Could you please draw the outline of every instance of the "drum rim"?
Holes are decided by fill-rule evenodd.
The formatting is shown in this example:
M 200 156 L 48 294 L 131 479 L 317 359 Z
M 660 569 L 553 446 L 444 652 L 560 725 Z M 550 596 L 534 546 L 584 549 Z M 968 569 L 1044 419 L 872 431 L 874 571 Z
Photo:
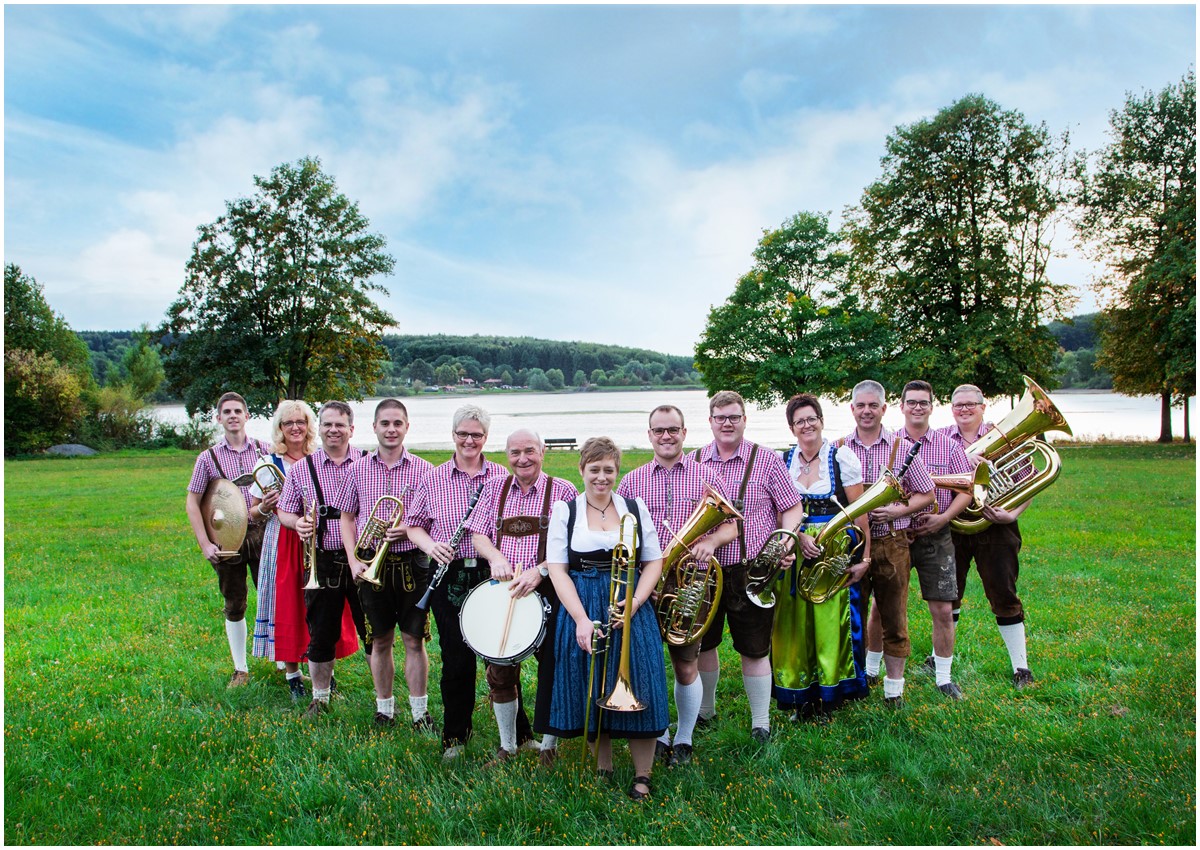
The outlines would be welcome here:
M 549 617 L 546 611 L 545 598 L 537 591 L 532 591 L 523 599 L 531 599 L 541 610 L 540 625 L 533 641 L 521 651 L 508 656 L 489 655 L 479 651 L 471 642 L 463 625 L 468 603 L 477 592 L 483 593 L 485 589 L 501 586 L 503 583 L 496 580 L 487 580 L 472 588 L 464 598 L 458 614 L 460 631 L 465 644 L 479 657 L 490 663 L 505 666 L 517 664 L 534 654 L 544 641 Z

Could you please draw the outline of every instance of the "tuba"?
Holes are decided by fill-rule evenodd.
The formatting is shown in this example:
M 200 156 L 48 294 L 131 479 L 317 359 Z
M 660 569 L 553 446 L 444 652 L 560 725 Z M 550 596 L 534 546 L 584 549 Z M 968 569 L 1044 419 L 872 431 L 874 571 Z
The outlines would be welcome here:
M 1061 463 L 1058 453 L 1045 441 L 1036 436 L 1046 431 L 1060 431 L 1070 436 L 1072 432 L 1064 417 L 1044 390 L 1027 376 L 1022 376 L 1027 388 L 1016 407 L 987 433 L 965 449 L 967 453 L 981 458 L 990 468 L 990 481 L 985 504 L 1009 510 L 1034 497 L 1052 484 L 1061 472 Z M 952 529 L 962 534 L 976 534 L 992 524 L 982 514 L 982 506 L 971 505 L 950 523 Z M 1032 472 L 1025 477 L 1019 477 L 1024 469 Z
M 989 466 L 985 463 L 981 463 L 975 469 L 973 473 L 938 475 L 930 476 L 936 488 L 946 489 L 958 494 L 972 495 L 973 499 L 970 506 L 977 510 L 981 509 L 986 503 L 991 485 L 991 475 Z
M 710 625 L 715 615 L 722 591 L 723 577 L 719 562 L 713 556 L 706 565 L 698 562 L 689 545 L 730 518 L 742 520 L 742 514 L 712 487 L 706 484 L 704 495 L 676 535 L 664 521 L 664 525 L 674 539 L 664 552 L 662 574 L 657 591 L 656 612 L 664 641 L 673 646 L 687 646 L 699 640 Z
M 399 526 L 403 518 L 404 505 L 399 497 L 384 495 L 377 500 L 355 546 L 355 556 L 360 560 L 366 560 L 365 551 L 375 548 L 375 555 L 370 560 L 367 568 L 358 579 L 373 586 L 377 589 L 382 587 L 382 582 L 379 577 L 390 543 L 384 539 L 385 531 Z M 389 501 L 394 502 L 396 507 L 390 521 L 385 521 L 378 516 L 384 503 Z
M 858 545 L 851 536 L 850 529 L 858 518 L 878 508 L 905 499 L 904 488 L 896 474 L 889 468 L 883 467 L 880 478 L 857 499 L 817 531 L 814 540 L 824 550 L 820 557 L 806 566 L 802 564 L 797 579 L 797 593 L 803 598 L 815 604 L 822 603 L 848 585 L 851 551 Z

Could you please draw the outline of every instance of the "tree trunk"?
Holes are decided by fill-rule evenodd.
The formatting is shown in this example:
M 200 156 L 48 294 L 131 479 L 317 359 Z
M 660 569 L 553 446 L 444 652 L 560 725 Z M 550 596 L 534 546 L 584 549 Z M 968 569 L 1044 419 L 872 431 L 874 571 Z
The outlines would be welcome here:
M 1171 418 L 1171 397 L 1169 392 L 1164 392 L 1161 396 L 1161 420 L 1160 435 L 1157 442 L 1164 443 L 1169 443 L 1173 442 Z
M 1183 422 L 1184 428 L 1183 438 L 1185 443 L 1191 443 L 1190 428 L 1190 417 L 1189 406 L 1190 397 L 1186 396 L 1184 398 L 1183 412 L 1184 418 Z

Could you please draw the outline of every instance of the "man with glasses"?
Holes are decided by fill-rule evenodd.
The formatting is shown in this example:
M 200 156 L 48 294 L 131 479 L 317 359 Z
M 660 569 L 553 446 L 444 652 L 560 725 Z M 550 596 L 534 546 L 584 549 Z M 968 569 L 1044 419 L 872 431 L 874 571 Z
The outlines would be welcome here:
M 911 565 L 908 531 L 912 523 L 910 517 L 934 502 L 934 486 L 921 459 L 917 455 L 899 480 L 907 495 L 907 502 L 895 502 L 870 512 L 871 558 L 863 592 L 874 592 L 881 628 L 874 639 L 868 627 L 866 672 L 869 684 L 878 680 L 881 659 L 885 667 L 884 690 L 885 704 L 897 709 L 902 705 L 905 661 L 911 650 L 908 635 L 907 603 Z M 901 434 L 888 431 L 881 422 L 887 409 L 885 389 L 878 382 L 867 380 L 855 385 L 851 397 L 851 410 L 856 422 L 856 429 L 839 443 L 849 446 L 861 462 L 865 489 L 877 483 L 885 467 L 900 475 L 913 443 Z
M 416 490 L 405 515 L 408 538 L 433 561 L 446 566 L 445 576 L 432 593 L 429 604 L 437 627 L 441 659 L 440 689 L 443 706 L 442 757 L 448 761 L 458 758 L 473 732 L 472 717 L 475 701 L 477 658 L 463 638 L 459 618 L 463 600 L 475 586 L 491 577 L 486 560 L 479 558 L 468 534 L 460 534 L 456 548 L 449 543 L 462 526 L 476 497 L 488 481 L 505 476 L 505 468 L 483 457 L 490 424 L 490 414 L 476 405 L 464 405 L 454 413 L 451 431 L 455 447 L 452 458 L 433 469 Z
M 962 691 L 951 675 L 955 629 L 952 609 L 958 595 L 954 549 L 949 522 L 969 506 L 973 496 L 938 488 L 931 512 L 922 512 L 913 517 L 913 538 L 910 544 L 910 559 L 919 579 L 922 597 L 928 605 L 932 623 L 932 653 L 924 662 L 934 670 L 937 689 L 951 699 L 962 699 Z M 924 380 L 907 382 L 902 392 L 901 405 L 905 421 L 903 433 L 911 442 L 921 443 L 919 458 L 932 476 L 968 474 L 973 468 L 961 446 L 928 426 L 933 404 L 932 386 Z M 871 626 L 878 629 L 878 617 L 872 616 Z
M 983 508 L 982 515 L 993 524 L 978 534 L 963 534 L 952 530 L 956 562 L 957 597 L 952 617 L 957 623 L 961 608 L 967 574 L 974 559 L 981 582 L 1008 652 L 1013 670 L 1012 682 L 1015 688 L 1021 689 L 1033 682 L 1033 675 L 1028 666 L 1023 607 L 1016 588 L 1019 571 L 1019 557 L 1022 541 L 1017 519 L 1031 503 L 1027 501 L 1010 510 L 989 506 Z M 986 407 L 981 390 L 973 385 L 965 384 L 955 388 L 951 398 L 954 424 L 939 430 L 964 449 L 983 436 L 994 426 L 982 421 Z M 969 455 L 971 462 L 976 465 L 981 459 Z M 1032 471 L 1027 469 L 1018 472 L 1018 478 Z
M 723 495 L 723 488 L 715 473 L 684 453 L 683 448 L 687 433 L 682 410 L 672 405 L 661 405 L 650 413 L 648 435 L 655 455 L 651 461 L 625 475 L 616 492 L 627 499 L 642 498 L 653 520 L 665 553 L 705 493 L 707 485 Z M 698 679 L 699 640 L 686 647 L 670 645 L 669 650 L 675 677 L 674 693 L 677 713 L 677 726 L 673 747 L 669 728 L 657 742 L 656 751 L 659 758 L 669 758 L 670 765 L 677 766 L 690 763 L 693 752 L 693 734 L 699 714 L 703 688 Z M 706 564 L 718 548 L 737 539 L 737 525 L 728 520 L 689 545 L 698 563 Z
M 770 707 L 773 679 L 769 658 L 774 611 L 751 604 L 746 593 L 747 565 L 759 554 L 771 532 L 777 528 L 795 529 L 804 518 L 803 503 L 779 454 L 743 438 L 747 422 L 743 397 L 734 391 L 720 391 L 710 401 L 710 426 L 715 439 L 694 454 L 695 459 L 722 481 L 724 492 L 742 512 L 745 523 L 739 523 L 737 538 L 716 550 L 715 555 L 725 572 L 723 594 L 711 626 L 701 640 L 698 668 L 702 684 L 701 719 L 708 722 L 715 714 L 715 692 L 719 674 L 718 650 L 727 618 L 734 647 L 740 655 L 743 681 L 751 711 L 751 738 L 761 744 L 770 739 Z M 805 557 L 816 557 L 821 552 L 809 536 L 800 535 Z

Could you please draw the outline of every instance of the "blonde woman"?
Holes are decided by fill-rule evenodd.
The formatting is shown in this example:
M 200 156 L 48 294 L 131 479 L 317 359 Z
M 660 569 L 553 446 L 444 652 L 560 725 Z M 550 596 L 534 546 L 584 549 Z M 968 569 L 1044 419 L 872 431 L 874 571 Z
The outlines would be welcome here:
M 277 517 L 272 513 L 265 529 L 258 584 L 258 601 L 252 655 L 273 660 L 282 665 L 293 700 L 302 702 L 307 695 L 299 665 L 304 658 L 309 641 L 302 595 L 302 547 L 296 532 L 281 526 Z M 284 476 L 293 463 L 301 461 L 315 450 L 318 432 L 316 418 L 310 406 L 303 401 L 287 399 L 280 403 L 272 418 L 272 454 L 268 456 Z M 252 488 L 252 512 L 258 511 L 263 494 L 257 483 Z

